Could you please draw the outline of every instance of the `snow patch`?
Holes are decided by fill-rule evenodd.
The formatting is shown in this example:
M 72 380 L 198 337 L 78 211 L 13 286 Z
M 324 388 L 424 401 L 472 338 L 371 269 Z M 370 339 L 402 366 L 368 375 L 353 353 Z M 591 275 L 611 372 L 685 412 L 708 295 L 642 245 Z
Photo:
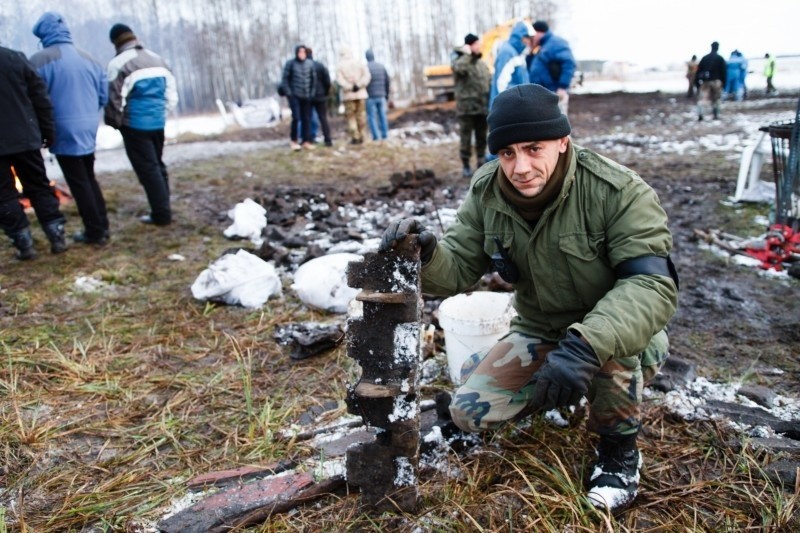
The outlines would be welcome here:
M 407 457 L 401 457 L 403 456 L 395 458 L 396 474 L 394 481 L 394 486 L 397 487 L 412 486 L 416 484 L 416 477 L 413 466 Z
M 394 333 L 394 363 L 398 365 L 413 365 L 420 357 L 420 328 L 418 322 L 411 322 L 398 324 L 395 328 Z
M 75 280 L 73 286 L 77 292 L 84 293 L 107 292 L 113 288 L 106 282 L 91 276 L 78 276 Z

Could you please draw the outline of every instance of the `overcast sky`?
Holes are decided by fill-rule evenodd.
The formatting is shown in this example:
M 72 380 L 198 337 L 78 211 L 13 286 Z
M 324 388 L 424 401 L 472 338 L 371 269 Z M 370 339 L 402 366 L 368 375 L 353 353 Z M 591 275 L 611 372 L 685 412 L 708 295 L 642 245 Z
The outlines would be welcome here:
M 767 51 L 774 55 L 789 54 L 800 54 L 800 0 L 570 0 L 560 6 L 558 14 L 559 22 L 555 30 L 569 41 L 577 59 L 611 59 L 626 60 L 645 65 L 685 62 L 693 53 L 700 57 L 710 51 L 710 43 L 715 40 L 720 43 L 720 51 L 726 59 L 732 50 L 738 49 L 748 57 L 762 57 Z

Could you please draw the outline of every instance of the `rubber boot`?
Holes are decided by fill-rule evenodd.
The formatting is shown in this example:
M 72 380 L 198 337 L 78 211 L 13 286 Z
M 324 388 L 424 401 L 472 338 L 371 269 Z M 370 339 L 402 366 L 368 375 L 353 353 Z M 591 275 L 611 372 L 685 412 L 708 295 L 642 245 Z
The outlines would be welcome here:
M 30 228 L 25 228 L 25 229 L 11 236 L 12 241 L 17 250 L 16 259 L 21 260 L 29 260 L 34 259 L 37 255 L 33 247 L 33 239 L 31 233 Z
M 51 254 L 57 254 L 67 251 L 67 246 L 65 232 L 65 227 L 63 222 L 53 222 L 43 227 L 43 229 L 47 237 L 51 244 Z
M 598 509 L 607 510 L 616 515 L 629 507 L 637 496 L 642 458 L 636 443 L 637 433 L 630 435 L 612 435 L 602 436 L 597 451 L 598 459 L 594 466 L 589 483 L 588 499 Z

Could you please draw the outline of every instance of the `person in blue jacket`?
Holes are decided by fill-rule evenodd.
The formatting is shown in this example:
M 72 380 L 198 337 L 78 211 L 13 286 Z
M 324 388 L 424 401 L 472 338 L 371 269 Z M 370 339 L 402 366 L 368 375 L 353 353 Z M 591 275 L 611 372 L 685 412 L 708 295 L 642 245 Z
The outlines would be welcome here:
M 57 12 L 45 12 L 34 25 L 33 34 L 40 39 L 43 49 L 32 56 L 30 60 L 45 83 L 54 108 L 56 139 L 49 149 L 56 157 L 75 201 L 85 229 L 75 234 L 73 240 L 87 244 L 104 245 L 109 241 L 109 225 L 105 201 L 94 172 L 96 137 L 102 110 L 108 99 L 108 80 L 104 67 L 86 52 L 75 46 L 64 18 Z
M 743 55 L 738 50 L 734 50 L 731 54 L 727 63 L 726 68 L 725 98 L 740 101 L 743 99 L 744 90 L 743 83 L 743 71 L 746 71 L 745 60 Z
M 122 136 L 126 153 L 139 180 L 145 191 L 150 208 L 150 214 L 139 217 L 141 223 L 165 226 L 172 222 L 169 181 L 167 167 L 163 160 L 163 153 L 167 113 L 178 105 L 178 95 L 175 78 L 162 58 L 141 44 L 129 26 L 116 22 L 109 31 L 109 39 L 116 49 L 116 56 L 107 64 L 107 74 L 109 82 L 109 100 L 104 109 L 104 119 L 106 124 L 119 130 Z
M 530 82 L 526 62 L 526 51 L 532 47 L 534 30 L 530 23 L 525 21 L 519 21 L 513 27 L 508 40 L 501 45 L 496 54 L 494 66 L 494 73 L 491 84 L 489 102 L 490 107 L 497 95 L 509 88 Z
M 572 80 L 576 70 L 576 62 L 567 41 L 553 33 L 545 21 L 539 20 L 532 25 L 535 32 L 533 45 L 534 49 L 538 48 L 536 54 L 531 58 L 529 68 L 530 83 L 538 84 L 557 94 L 559 98 L 559 107 L 566 116 L 568 110 L 569 92 Z

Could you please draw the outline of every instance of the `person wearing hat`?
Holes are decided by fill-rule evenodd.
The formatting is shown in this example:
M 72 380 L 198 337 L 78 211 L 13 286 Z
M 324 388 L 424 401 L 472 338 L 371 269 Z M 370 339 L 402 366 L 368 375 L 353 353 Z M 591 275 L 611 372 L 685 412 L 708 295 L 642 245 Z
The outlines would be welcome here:
M 34 25 L 33 34 L 41 40 L 43 49 L 32 56 L 30 60 L 45 83 L 54 107 L 56 130 L 56 140 L 49 150 L 56 158 L 78 209 L 84 228 L 72 236 L 76 242 L 100 246 L 107 244 L 110 238 L 109 223 L 105 200 L 100 186 L 95 177 L 94 167 L 97 131 L 100 113 L 108 99 L 108 82 L 105 69 L 87 52 L 75 46 L 69 29 L 62 15 L 55 12 L 45 12 Z
M 569 92 L 577 65 L 568 42 L 561 37 L 556 35 L 551 31 L 546 21 L 538 20 L 532 25 L 535 32 L 533 39 L 533 46 L 537 51 L 530 61 L 529 72 L 530 82 L 541 85 L 557 94 L 559 98 L 559 104 L 563 113 L 568 115 Z
M 475 139 L 476 167 L 481 167 L 485 162 L 489 87 L 491 76 L 488 66 L 482 59 L 481 48 L 482 41 L 475 35 L 470 33 L 465 38 L 463 47 L 455 49 L 452 65 L 455 83 L 454 90 L 459 125 L 460 139 L 459 153 L 462 164 L 462 176 L 467 177 L 473 176 L 470 164 L 472 152 L 471 148 L 473 132 Z
M 110 28 L 109 37 L 116 50 L 116 56 L 108 63 L 109 100 L 105 107 L 104 118 L 106 124 L 119 130 L 122 136 L 126 152 L 139 181 L 145 190 L 151 213 L 140 217 L 140 222 L 162 226 L 172 223 L 172 216 L 167 168 L 162 159 L 164 140 L 164 130 L 167 112 L 175 108 L 178 102 L 175 78 L 162 58 L 140 44 L 130 27 L 120 22 Z
M 493 430 L 528 416 L 577 405 L 585 395 L 589 404 L 588 429 L 599 436 L 596 462 L 588 480 L 588 499 L 597 507 L 617 513 L 629 506 L 637 495 L 641 460 L 636 441 L 641 424 L 642 386 L 655 375 L 669 354 L 665 327 L 677 309 L 677 276 L 669 256 L 673 243 L 666 216 L 653 189 L 634 172 L 571 141 L 569 120 L 559 109 L 557 95 L 538 84 L 526 84 L 506 90 L 495 99 L 489 115 L 488 150 L 498 158 L 477 170 L 455 220 L 441 239 L 413 218 L 395 221 L 385 230 L 378 250 L 387 253 L 406 235 L 414 234 L 420 246 L 422 292 L 442 298 L 470 290 L 491 268 L 513 286 L 516 317 L 511 320 L 510 332 L 490 348 L 470 356 L 461 369 L 461 382 L 448 409 L 456 426 L 469 433 Z
M 532 49 L 534 31 L 529 21 L 520 20 L 513 26 L 507 41 L 503 42 L 499 48 L 495 57 L 494 70 L 490 92 L 489 106 L 495 98 L 506 89 L 519 85 L 529 83 L 529 75 L 526 62 L 527 52 Z

